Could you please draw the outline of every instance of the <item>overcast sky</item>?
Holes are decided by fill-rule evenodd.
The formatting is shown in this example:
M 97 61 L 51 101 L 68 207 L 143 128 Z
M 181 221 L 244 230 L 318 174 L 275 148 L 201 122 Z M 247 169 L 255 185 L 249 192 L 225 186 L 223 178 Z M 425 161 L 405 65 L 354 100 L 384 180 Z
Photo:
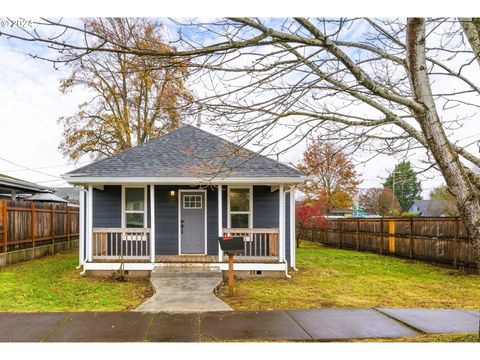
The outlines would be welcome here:
M 33 59 L 27 54 L 41 50 L 35 45 L 0 38 L 0 117 L 1 121 L 0 162 L 0 172 L 12 176 L 49 186 L 68 186 L 59 176 L 77 167 L 61 155 L 58 148 L 62 135 L 62 128 L 57 122 L 59 117 L 73 114 L 79 104 L 89 98 L 88 94 L 79 89 L 67 95 L 61 95 L 59 91 L 59 79 L 68 74 L 68 69 L 55 70 L 50 63 Z M 379 156 L 365 164 L 357 165 L 357 171 L 362 174 L 362 188 L 381 186 L 382 181 L 398 160 L 385 156 Z M 423 179 L 424 197 L 434 187 L 444 182 L 438 174 L 431 173 L 429 179 Z M 285 162 L 297 163 L 301 158 L 304 144 L 291 150 L 280 159 Z M 480 126 L 477 121 L 468 129 L 470 133 L 480 133 Z M 82 159 L 77 166 L 84 166 L 89 159 Z

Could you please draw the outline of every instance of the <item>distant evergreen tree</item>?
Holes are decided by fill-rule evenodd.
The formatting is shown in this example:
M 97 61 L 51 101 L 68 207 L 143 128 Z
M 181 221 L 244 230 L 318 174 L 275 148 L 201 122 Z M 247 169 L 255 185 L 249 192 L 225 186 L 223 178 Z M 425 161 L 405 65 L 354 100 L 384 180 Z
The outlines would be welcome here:
M 403 211 L 405 211 L 413 200 L 422 200 L 421 194 L 422 190 L 421 182 L 417 178 L 417 176 L 411 165 L 410 161 L 402 161 L 396 165 L 394 169 L 387 178 L 383 185 L 387 189 L 393 189 Z

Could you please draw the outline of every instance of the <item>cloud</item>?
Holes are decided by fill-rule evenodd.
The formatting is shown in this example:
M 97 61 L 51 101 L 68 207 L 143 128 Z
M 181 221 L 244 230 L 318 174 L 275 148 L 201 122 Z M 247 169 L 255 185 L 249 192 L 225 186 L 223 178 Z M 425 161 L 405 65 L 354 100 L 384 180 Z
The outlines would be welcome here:
M 62 128 L 57 123 L 57 119 L 61 116 L 73 113 L 78 103 L 86 99 L 87 94 L 80 91 L 76 91 L 64 96 L 58 91 L 59 79 L 67 74 L 67 69 L 59 70 L 54 70 L 51 64 L 30 58 L 27 54 L 33 50 L 31 46 L 27 44 L 23 49 L 18 42 L 6 41 L 0 38 L 0 70 L 0 117 L 2 136 L 0 144 L 0 156 L 14 162 L 30 168 L 35 168 L 68 163 L 57 149 L 61 139 Z M 9 172 L 9 170 L 19 170 L 19 168 L 0 160 L 0 171 L 10 175 L 34 182 L 43 182 L 47 186 L 66 185 L 66 183 L 56 177 L 43 175 L 29 171 L 17 171 Z M 44 170 L 43 172 L 58 176 L 73 168 L 73 164 Z

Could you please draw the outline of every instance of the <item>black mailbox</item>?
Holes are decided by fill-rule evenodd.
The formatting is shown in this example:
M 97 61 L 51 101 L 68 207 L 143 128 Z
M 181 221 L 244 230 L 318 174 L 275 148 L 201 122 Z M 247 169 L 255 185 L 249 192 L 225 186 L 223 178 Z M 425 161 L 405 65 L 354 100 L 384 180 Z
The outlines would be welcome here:
M 222 236 L 224 237 L 219 237 L 219 241 L 221 249 L 227 254 L 234 253 L 236 254 L 243 253 L 244 249 L 244 238 L 239 236 Z

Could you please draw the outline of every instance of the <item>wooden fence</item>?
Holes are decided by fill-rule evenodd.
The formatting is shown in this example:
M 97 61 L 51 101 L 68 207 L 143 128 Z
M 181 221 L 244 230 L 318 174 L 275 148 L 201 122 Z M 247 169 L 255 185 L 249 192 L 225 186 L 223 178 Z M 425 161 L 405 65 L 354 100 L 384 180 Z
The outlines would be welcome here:
M 353 249 L 360 251 L 369 251 L 397 256 L 406 258 L 424 260 L 464 267 L 474 266 L 474 259 L 472 246 L 469 242 L 464 225 L 461 219 L 456 217 L 418 217 L 414 218 L 350 218 L 329 220 L 329 229 L 307 229 L 299 234 L 301 238 L 340 248 Z
M 0 203 L 0 252 L 6 252 L 60 242 L 73 240 L 78 238 L 79 226 L 79 208 L 75 206 L 69 206 L 62 204 L 50 204 L 37 202 L 23 201 L 2 200 Z

